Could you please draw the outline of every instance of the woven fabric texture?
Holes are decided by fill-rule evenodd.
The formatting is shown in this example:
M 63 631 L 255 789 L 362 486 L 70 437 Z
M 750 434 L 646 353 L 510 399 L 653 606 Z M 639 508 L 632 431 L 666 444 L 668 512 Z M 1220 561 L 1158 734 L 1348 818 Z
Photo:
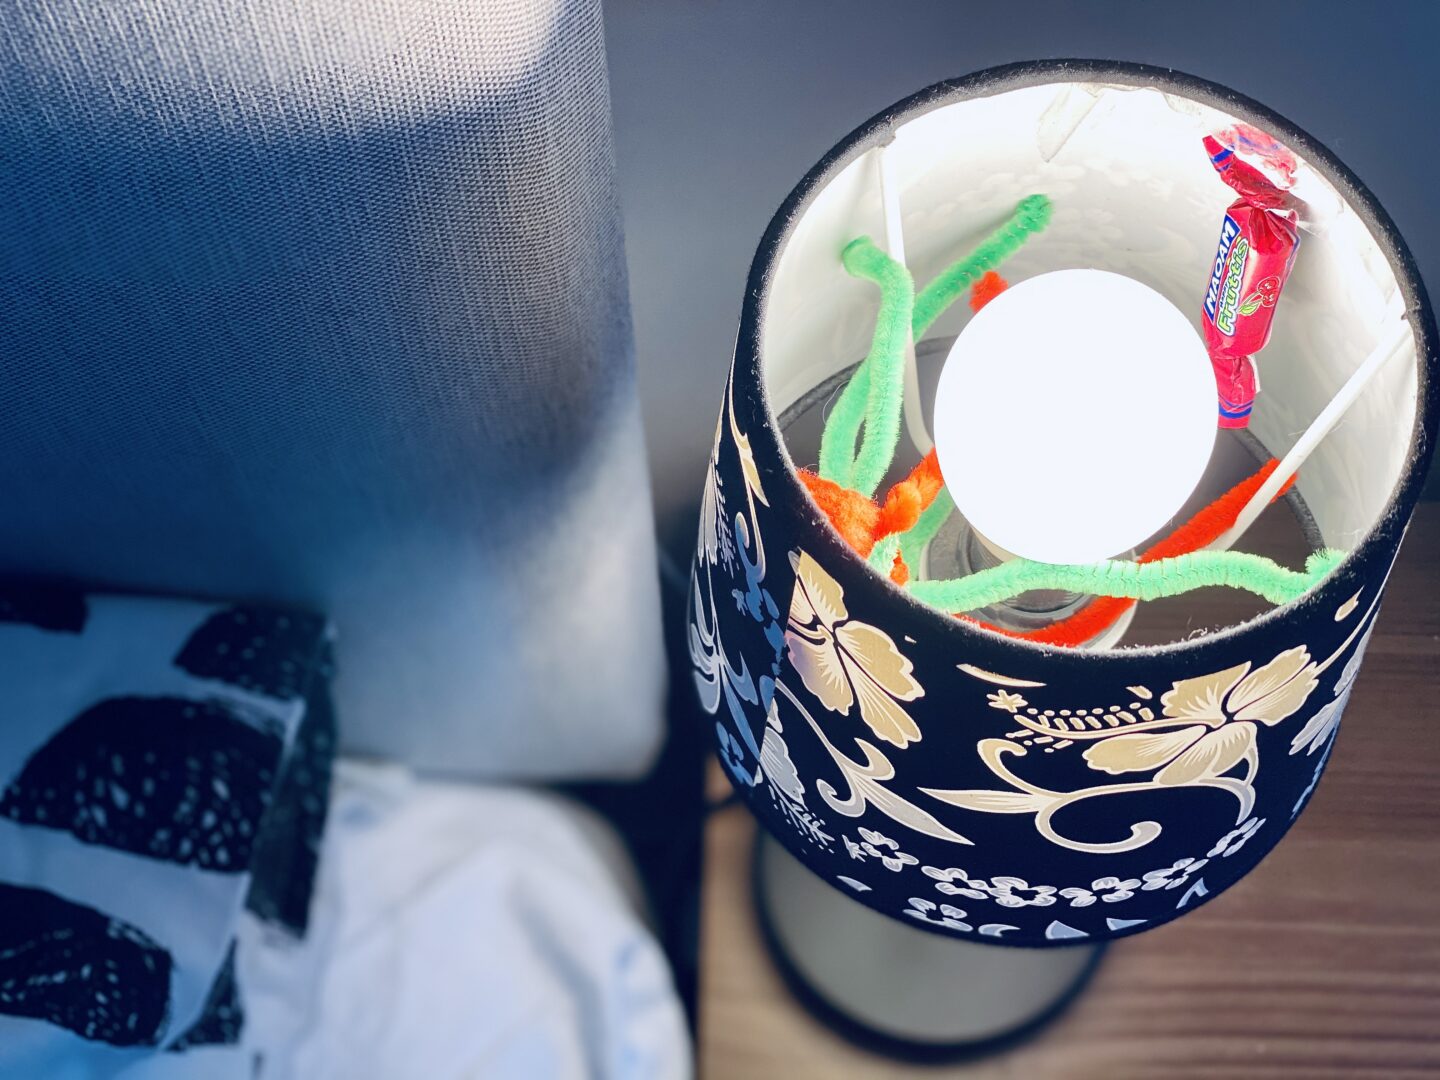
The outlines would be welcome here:
M 517 778 L 630 774 L 644 767 L 658 739 L 662 674 L 649 493 L 637 409 L 599 0 L 39 0 L 0 9 L 0 568 L 101 585 L 287 603 L 327 612 L 339 627 L 337 700 L 344 746 L 450 772 Z

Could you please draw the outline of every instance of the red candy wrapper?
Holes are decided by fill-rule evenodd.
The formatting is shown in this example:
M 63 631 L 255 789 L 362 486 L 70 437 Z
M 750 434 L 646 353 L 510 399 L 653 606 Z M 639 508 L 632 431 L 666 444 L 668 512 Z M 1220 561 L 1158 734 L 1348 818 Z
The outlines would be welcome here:
M 1258 387 L 1253 357 L 1268 341 L 1277 299 L 1289 275 L 1299 243 L 1294 202 L 1287 191 L 1297 164 L 1288 150 L 1254 128 L 1238 126 L 1218 138 L 1206 136 L 1204 145 L 1218 174 L 1240 197 L 1227 208 L 1204 304 L 1203 333 L 1216 375 L 1220 428 L 1247 427 Z

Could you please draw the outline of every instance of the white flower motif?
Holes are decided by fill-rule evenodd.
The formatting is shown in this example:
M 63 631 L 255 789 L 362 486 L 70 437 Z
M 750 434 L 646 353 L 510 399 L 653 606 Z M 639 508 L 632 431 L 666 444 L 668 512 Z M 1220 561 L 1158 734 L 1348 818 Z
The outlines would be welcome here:
M 1239 851 L 1244 845 L 1259 829 L 1264 824 L 1266 819 L 1253 817 L 1226 834 L 1217 841 L 1207 854 L 1209 858 L 1222 857 L 1227 857 Z
M 990 707 L 1014 714 L 1021 708 L 1025 707 L 1029 703 L 1022 695 L 1009 692 L 1003 689 L 987 695 L 987 700 Z
M 1208 859 L 1196 859 L 1192 857 L 1178 859 L 1169 867 L 1149 871 L 1143 874 L 1144 881 L 1141 887 L 1146 892 L 1160 889 L 1173 889 L 1182 885 L 1192 876 L 1197 873 L 1208 863 Z
M 767 724 L 760 750 L 758 778 L 765 782 L 773 804 L 805 842 L 818 845 L 828 851 L 834 838 L 825 831 L 825 822 L 807 806 L 805 797 L 806 789 L 791 758 L 782 733 L 783 727 L 778 715 L 778 704 L 772 700 L 767 717 Z
M 1094 881 L 1091 888 L 1106 902 L 1115 902 L 1130 899 L 1134 894 L 1134 890 L 1140 887 L 1141 883 L 1140 879 L 1131 878 L 1122 880 L 1111 875 Z
M 767 723 L 760 750 L 760 763 L 765 781 L 782 796 L 801 806 L 806 806 L 805 787 L 790 756 L 787 745 L 783 737 L 783 727 L 778 714 L 778 700 L 772 700 L 767 713 Z
M 1294 756 L 1304 750 L 1309 756 L 1326 744 L 1338 726 L 1343 712 L 1347 704 L 1375 624 L 1373 620 L 1344 668 L 1334 690 L 1333 700 L 1321 708 L 1302 728 L 1293 738 L 1289 753 Z
M 735 557 L 734 545 L 726 518 L 725 500 L 718 469 L 724 415 L 723 410 L 717 421 L 717 428 L 708 465 L 701 500 L 698 549 L 710 565 L 723 564 L 728 572 L 733 572 Z
M 1089 889 L 1081 887 L 1068 887 L 1060 890 L 1059 895 L 1069 899 L 1072 907 L 1083 907 L 1091 905 L 1098 900 L 1109 903 L 1126 900 L 1134 896 L 1134 890 L 1141 886 L 1140 879 L 1122 879 L 1112 876 L 1094 879 Z
M 1310 782 L 1296 801 L 1291 812 L 1291 821 L 1297 816 L 1318 785 L 1319 781 L 1334 747 L 1333 740 L 1327 746 L 1316 766 Z
M 1327 742 L 1337 728 L 1348 697 L 1348 693 L 1322 706 L 1292 740 L 1290 754 L 1294 755 L 1304 751 L 1308 754 L 1312 754 Z
M 1057 890 L 1054 886 L 1041 885 L 1032 886 L 1022 879 L 1009 876 L 1000 876 L 992 879 L 988 884 L 983 886 L 1001 906 L 1013 908 L 1028 906 L 1044 907 L 1055 904 Z
M 981 900 L 987 898 L 987 894 L 984 890 L 984 882 L 970 879 L 964 870 L 956 868 L 948 868 L 942 869 L 926 865 L 921 867 L 922 873 L 936 881 L 936 890 L 947 895 L 958 895 L 973 899 Z
M 967 932 L 973 930 L 973 925 L 963 921 L 967 912 L 947 904 L 938 904 L 925 898 L 911 897 L 908 902 L 911 906 L 905 910 L 904 914 L 920 921 L 944 926 L 950 929 Z
M 917 865 L 918 859 L 913 856 L 900 851 L 897 842 L 876 831 L 861 826 L 859 831 L 864 840 L 859 846 L 865 855 L 880 859 L 885 867 L 893 872 L 897 872 L 907 865 Z M 846 839 L 848 850 L 851 842 Z M 852 857 L 859 858 L 852 851 Z

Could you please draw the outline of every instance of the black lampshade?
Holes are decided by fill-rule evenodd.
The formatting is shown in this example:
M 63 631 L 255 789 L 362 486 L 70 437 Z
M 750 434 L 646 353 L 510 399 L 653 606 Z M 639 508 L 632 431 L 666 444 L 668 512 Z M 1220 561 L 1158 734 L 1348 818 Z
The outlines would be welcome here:
M 942 933 L 1016 946 L 1102 940 L 1155 927 L 1215 897 L 1250 871 L 1293 824 L 1318 784 L 1429 459 L 1437 423 L 1436 328 L 1412 260 L 1383 209 L 1336 157 L 1284 119 L 1220 86 L 1138 65 L 1059 61 L 1013 65 L 930 87 L 858 128 L 826 155 L 777 212 L 754 260 L 704 495 L 688 625 L 695 681 L 728 773 L 763 826 L 825 880 L 878 911 Z M 1265 410 L 1257 408 L 1254 435 L 1275 454 L 1334 391 L 1379 334 L 1379 301 L 1398 292 L 1414 336 L 1413 350 L 1367 390 L 1346 426 L 1302 472 L 1297 489 L 1325 543 L 1350 552 L 1337 570 L 1301 599 L 1190 639 L 1111 651 L 1047 648 L 1001 636 L 914 602 L 842 541 L 800 483 L 779 419 L 796 401 L 863 355 L 865 294 L 824 261 L 850 236 L 877 231 L 863 158 L 919 121 L 935 140 L 953 140 L 906 198 L 907 231 L 935 239 L 915 244 L 918 264 L 993 224 L 993 208 L 1033 191 L 1056 191 L 1052 247 L 1037 244 L 1019 273 L 1088 264 L 1136 275 L 1192 310 L 1218 218 L 1190 212 L 1186 186 L 1197 172 L 1225 202 L 1197 149 L 1195 167 L 1147 160 L 1167 146 L 1164 138 L 1113 138 L 1133 123 L 1127 108 L 1188 119 L 1213 113 L 1259 125 L 1293 149 L 1336 194 L 1340 217 L 1306 248 L 1284 302 L 1290 307 L 1265 355 Z M 1092 95 L 1101 110 L 1067 131 L 1054 126 L 1062 92 Z M 984 131 L 1017 161 L 1010 174 L 966 161 L 995 158 Z M 1174 228 L 1137 247 L 1130 234 L 1154 219 Z

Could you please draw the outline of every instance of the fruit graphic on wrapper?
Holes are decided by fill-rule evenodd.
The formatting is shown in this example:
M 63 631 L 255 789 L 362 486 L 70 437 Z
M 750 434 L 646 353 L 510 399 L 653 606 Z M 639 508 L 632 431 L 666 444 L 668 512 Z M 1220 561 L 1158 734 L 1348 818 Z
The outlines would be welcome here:
M 1257 282 L 1255 291 L 1245 299 L 1240 308 L 1240 315 L 1251 315 L 1261 307 L 1274 307 L 1278 298 L 1281 284 L 1278 277 L 1272 275 Z

